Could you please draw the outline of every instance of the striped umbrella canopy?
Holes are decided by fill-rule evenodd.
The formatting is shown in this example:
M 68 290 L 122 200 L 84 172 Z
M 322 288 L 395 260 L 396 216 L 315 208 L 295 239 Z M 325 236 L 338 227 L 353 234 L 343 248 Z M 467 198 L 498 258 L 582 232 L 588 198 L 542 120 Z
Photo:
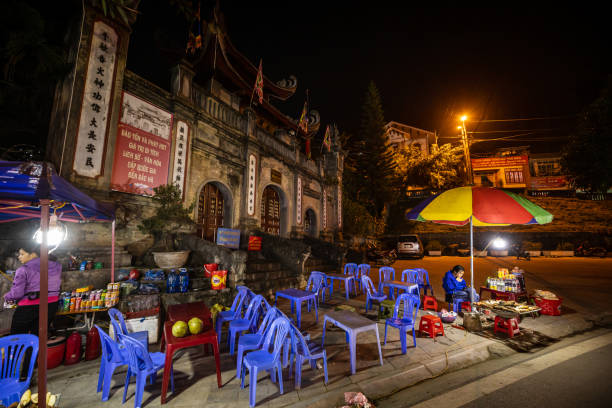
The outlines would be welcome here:
M 525 198 L 514 193 L 500 189 L 489 187 L 472 187 L 459 187 L 438 194 L 423 201 L 406 214 L 407 219 L 418 221 L 428 221 L 445 224 L 456 225 L 464 225 L 472 221 L 473 226 L 505 226 L 513 224 L 546 224 L 552 221 L 553 215 Z
M 489 187 L 468 186 L 455 188 L 438 194 L 423 201 L 406 214 L 407 219 L 417 221 L 430 221 L 435 223 L 455 225 L 459 226 L 470 223 L 470 250 L 471 282 L 472 288 L 474 271 L 473 258 L 473 226 L 483 227 L 490 226 L 506 226 L 514 224 L 546 224 L 552 221 L 553 215 L 530 201 L 514 193 L 500 189 Z

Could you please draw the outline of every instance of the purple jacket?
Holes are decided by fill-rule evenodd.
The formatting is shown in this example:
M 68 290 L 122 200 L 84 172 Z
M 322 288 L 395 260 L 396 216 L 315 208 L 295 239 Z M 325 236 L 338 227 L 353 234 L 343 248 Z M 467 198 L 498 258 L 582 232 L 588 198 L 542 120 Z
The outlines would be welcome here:
M 19 302 L 27 293 L 40 291 L 40 258 L 37 257 L 24 264 L 16 270 L 11 290 L 5 294 L 5 300 L 10 301 Z M 58 296 L 60 290 L 61 278 L 61 272 L 62 268 L 60 263 L 52 261 L 48 261 L 48 288 L 49 296 Z

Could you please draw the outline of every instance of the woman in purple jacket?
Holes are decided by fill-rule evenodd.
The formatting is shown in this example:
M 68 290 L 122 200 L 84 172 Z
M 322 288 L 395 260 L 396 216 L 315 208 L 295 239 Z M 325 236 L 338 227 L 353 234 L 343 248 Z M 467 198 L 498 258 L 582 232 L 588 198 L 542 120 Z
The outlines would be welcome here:
M 24 245 L 19 249 L 18 258 L 22 265 L 15 273 L 11 290 L 5 294 L 5 302 L 18 304 L 12 319 L 11 334 L 29 333 L 38 335 L 39 313 L 40 267 L 40 246 L 33 243 Z M 61 264 L 49 259 L 48 266 L 48 322 L 52 322 L 57 311 L 61 279 Z

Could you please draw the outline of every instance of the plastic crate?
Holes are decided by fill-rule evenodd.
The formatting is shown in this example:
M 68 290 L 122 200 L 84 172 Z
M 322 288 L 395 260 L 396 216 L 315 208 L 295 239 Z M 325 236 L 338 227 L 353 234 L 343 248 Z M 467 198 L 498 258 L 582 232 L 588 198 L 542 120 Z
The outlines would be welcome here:
M 533 299 L 538 307 L 542 308 L 541 309 L 540 313 L 546 315 L 558 316 L 561 315 L 562 297 L 556 300 L 542 299 L 544 298 L 534 297 Z
M 139 311 L 135 312 L 126 312 L 125 314 L 125 318 L 127 319 L 131 319 L 158 315 L 160 310 L 160 309 L 159 305 L 158 307 L 152 309 Z

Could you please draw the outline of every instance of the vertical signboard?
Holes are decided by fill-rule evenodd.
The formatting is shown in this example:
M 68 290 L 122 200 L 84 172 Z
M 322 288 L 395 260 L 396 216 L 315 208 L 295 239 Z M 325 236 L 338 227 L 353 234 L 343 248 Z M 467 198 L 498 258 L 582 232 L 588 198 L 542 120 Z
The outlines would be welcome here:
M 96 177 L 102 174 L 106 136 L 116 61 L 118 36 L 113 28 L 100 21 L 96 21 L 94 25 L 84 88 L 73 166 L 74 171 L 79 175 L 89 177 Z
M 255 212 L 255 206 L 254 208 L 255 200 L 255 196 L 256 174 L 256 158 L 253 154 L 249 155 L 248 180 L 248 200 L 247 209 L 248 215 L 254 216 Z
M 168 180 L 172 122 L 172 114 L 124 91 L 122 100 L 121 115 L 117 135 L 111 185 L 113 190 L 142 195 L 154 195 L 153 188 L 162 185 L 167 184 Z
M 322 193 L 323 199 L 323 229 L 326 230 L 327 228 L 327 195 L 326 190 L 323 190 L 323 195 Z
M 180 188 L 181 192 L 184 192 L 188 156 L 189 138 L 189 127 L 184 121 L 177 121 L 177 127 L 174 156 L 174 162 L 172 178 L 172 182 Z
M 296 198 L 297 196 L 296 208 L 296 212 L 297 224 L 300 225 L 302 224 L 302 181 L 301 177 L 298 176 L 297 181 L 297 191 Z
M 337 203 L 338 209 L 337 214 L 338 212 L 338 218 L 337 223 L 338 229 L 342 229 L 342 180 L 340 177 L 339 181 L 338 190 L 338 196 Z

